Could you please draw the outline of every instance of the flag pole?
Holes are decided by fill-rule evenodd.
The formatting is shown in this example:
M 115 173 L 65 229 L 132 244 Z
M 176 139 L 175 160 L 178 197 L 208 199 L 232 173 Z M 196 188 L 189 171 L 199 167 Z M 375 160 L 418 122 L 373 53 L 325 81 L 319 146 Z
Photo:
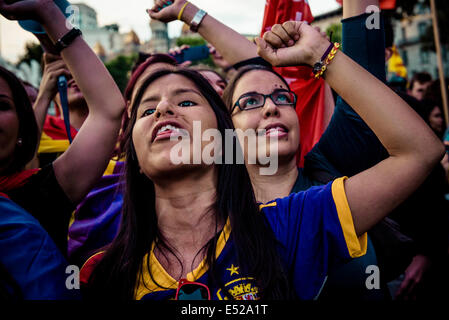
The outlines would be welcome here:
M 430 0 L 432 16 L 433 26 L 433 30 L 435 42 L 437 59 L 439 72 L 440 85 L 442 97 L 443 104 L 443 108 L 445 119 L 446 125 L 449 125 L 449 114 L 448 103 L 447 88 L 445 80 L 444 71 L 444 67 L 442 57 L 442 53 L 439 32 L 437 14 L 435 0 Z

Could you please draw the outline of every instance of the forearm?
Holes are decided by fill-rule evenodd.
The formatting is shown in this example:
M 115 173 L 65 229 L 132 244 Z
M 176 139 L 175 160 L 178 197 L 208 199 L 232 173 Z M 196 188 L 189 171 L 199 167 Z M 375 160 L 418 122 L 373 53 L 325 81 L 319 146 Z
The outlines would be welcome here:
M 203 38 L 214 46 L 217 50 L 224 58 L 228 62 L 233 65 L 241 61 L 256 57 L 258 57 L 256 45 L 243 36 L 214 18 L 210 15 L 206 15 L 203 20 L 198 30 L 198 31 Z M 199 9 L 194 4 L 189 3 L 183 12 L 181 20 L 188 24 L 191 22 L 194 16 Z
M 51 103 L 51 99 L 47 97 L 40 95 L 38 95 L 33 107 L 35 116 L 39 131 L 39 136 L 42 132 L 43 128 L 48 109 Z
M 99 113 L 107 119 L 120 119 L 124 106 L 122 95 L 116 84 L 104 65 L 81 37 L 77 37 L 72 44 L 61 52 L 62 57 L 67 65 L 77 84 L 80 88 L 89 107 L 90 114 Z M 55 6 L 47 9 L 42 18 L 42 22 L 47 33 L 53 42 L 55 42 L 70 30 L 66 25 L 66 18 L 58 8 Z
M 330 85 L 360 116 L 374 132 L 392 157 L 407 154 L 412 154 L 422 161 L 431 160 L 433 165 L 437 153 L 439 154 L 441 144 L 438 139 L 424 122 L 404 101 L 385 85 L 341 52 L 338 53 L 326 72 L 326 80 Z M 419 131 L 421 135 L 415 135 Z
M 366 8 L 369 6 L 373 5 L 379 7 L 379 0 L 344 0 L 343 3 L 343 19 L 344 19 L 362 14 L 366 12 Z

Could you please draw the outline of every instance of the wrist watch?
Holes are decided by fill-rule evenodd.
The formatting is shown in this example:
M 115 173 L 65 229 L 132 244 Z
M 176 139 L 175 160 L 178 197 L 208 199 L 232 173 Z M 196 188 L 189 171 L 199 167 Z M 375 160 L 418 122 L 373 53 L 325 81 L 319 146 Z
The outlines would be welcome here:
M 68 47 L 77 37 L 82 35 L 82 31 L 76 28 L 74 28 L 69 31 L 69 32 L 59 39 L 57 41 L 55 44 L 55 48 L 59 54 L 63 49 L 64 49 Z
M 195 15 L 190 24 L 190 30 L 193 32 L 197 32 L 200 25 L 202 21 L 207 14 L 205 11 L 200 9 Z

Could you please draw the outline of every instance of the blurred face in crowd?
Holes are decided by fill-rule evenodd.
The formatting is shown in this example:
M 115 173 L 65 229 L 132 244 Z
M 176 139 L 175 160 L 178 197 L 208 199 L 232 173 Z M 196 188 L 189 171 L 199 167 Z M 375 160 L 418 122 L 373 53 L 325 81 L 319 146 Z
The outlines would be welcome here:
M 227 84 L 226 83 L 223 79 L 214 72 L 210 71 L 200 71 L 200 73 L 212 86 L 219 95 L 222 96 Z
M 15 106 L 11 89 L 6 81 L 2 78 L 0 78 L 0 172 L 10 164 L 13 159 L 13 155 L 18 142 L 19 121 Z
M 288 160 L 295 156 L 299 147 L 299 123 L 295 109 L 295 105 L 276 105 L 273 100 L 267 97 L 263 106 L 259 108 L 248 110 L 242 110 L 238 107 L 235 107 L 231 115 L 235 128 L 243 130 L 251 129 L 258 130 L 265 129 L 268 137 L 276 136 L 278 140 L 278 153 L 279 159 L 284 158 Z M 273 73 L 261 70 L 254 70 L 246 73 L 242 77 L 238 82 L 233 93 L 232 102 L 233 107 L 239 101 L 240 105 L 245 104 L 249 106 L 256 103 L 252 97 L 247 98 L 243 98 L 251 93 L 258 93 L 266 95 L 278 92 L 278 103 L 284 101 L 291 101 L 288 95 L 289 89 L 284 82 Z M 248 148 L 240 141 L 246 155 Z M 267 149 L 269 151 L 269 141 Z
M 193 138 L 193 121 L 201 121 L 201 133 L 208 129 L 217 128 L 217 120 L 212 108 L 205 97 L 191 80 L 183 76 L 175 74 L 170 74 L 161 77 L 151 83 L 144 93 L 138 107 L 136 121 L 133 128 L 132 137 L 138 161 L 142 172 L 151 179 L 168 177 L 170 173 L 190 170 L 194 167 L 200 167 L 202 171 L 207 164 L 174 164 L 170 155 L 172 149 L 179 141 L 171 141 L 169 137 L 185 135 L 185 131 Z M 190 139 L 190 163 L 193 163 L 193 139 Z M 201 151 L 209 143 L 201 141 Z
M 80 89 L 73 78 L 69 77 L 68 79 L 67 77 L 67 98 L 69 109 L 83 108 L 87 108 L 86 102 L 82 93 Z M 55 98 L 55 99 L 58 106 L 61 106 L 61 100 L 58 92 Z
M 411 90 L 409 90 L 409 94 L 414 97 L 418 100 L 423 100 L 425 92 L 430 84 L 430 82 L 420 83 L 419 81 L 415 81 L 413 84 L 413 89 Z
M 444 124 L 442 112 L 438 106 L 435 106 L 431 112 L 429 116 L 429 123 L 432 129 L 435 131 L 440 133 L 443 132 L 444 128 Z

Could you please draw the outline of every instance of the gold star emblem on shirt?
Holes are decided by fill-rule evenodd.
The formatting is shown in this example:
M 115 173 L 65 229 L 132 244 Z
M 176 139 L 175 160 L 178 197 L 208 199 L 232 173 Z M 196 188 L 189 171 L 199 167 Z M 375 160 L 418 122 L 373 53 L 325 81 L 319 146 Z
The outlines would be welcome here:
M 231 267 L 226 269 L 226 270 L 230 271 L 230 275 L 231 277 L 234 273 L 238 275 L 239 273 L 238 271 L 239 267 L 234 267 L 232 263 Z

